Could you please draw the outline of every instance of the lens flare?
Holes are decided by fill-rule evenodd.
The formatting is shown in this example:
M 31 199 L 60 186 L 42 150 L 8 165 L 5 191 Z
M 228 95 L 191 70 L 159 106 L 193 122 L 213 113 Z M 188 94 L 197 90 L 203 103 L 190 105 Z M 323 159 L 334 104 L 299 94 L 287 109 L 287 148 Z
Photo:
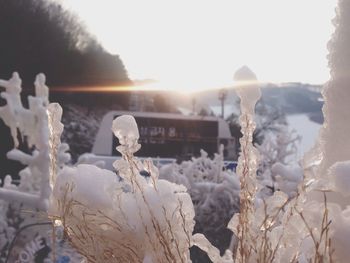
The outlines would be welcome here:
M 107 85 L 85 86 L 68 86 L 50 87 L 50 92 L 82 93 L 105 93 L 128 92 L 145 92 L 149 91 L 176 92 L 183 94 L 191 94 L 210 90 L 233 89 L 237 87 L 241 87 L 259 84 L 262 88 L 265 84 L 274 84 L 278 85 L 280 83 L 272 82 L 250 81 L 234 81 L 230 83 L 224 83 L 216 85 L 204 84 L 199 85 L 187 84 L 180 84 L 169 83 L 157 81 L 148 81 L 146 82 L 138 83 L 131 85 Z

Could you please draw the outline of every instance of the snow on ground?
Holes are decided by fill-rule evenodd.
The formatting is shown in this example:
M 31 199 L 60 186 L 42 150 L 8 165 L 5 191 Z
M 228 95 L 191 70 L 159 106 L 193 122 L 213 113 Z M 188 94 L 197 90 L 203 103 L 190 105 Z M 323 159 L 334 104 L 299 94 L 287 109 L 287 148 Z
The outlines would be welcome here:
M 235 113 L 233 114 L 239 115 L 240 111 L 236 104 L 232 104 L 226 103 L 224 109 L 225 118 L 229 117 L 231 115 L 229 114 Z M 214 113 L 217 116 L 221 116 L 221 105 L 211 105 L 210 108 Z
M 192 114 L 192 110 L 188 109 L 189 108 L 181 107 L 180 106 L 176 108 L 181 112 L 181 114 L 187 115 L 191 115 Z
M 301 136 L 302 136 L 301 142 L 299 146 L 298 153 L 298 157 L 302 157 L 314 144 L 318 135 L 319 130 L 321 126 L 321 125 L 315 122 L 310 121 L 307 115 L 305 114 L 298 114 L 294 115 L 286 115 L 287 121 L 291 130 L 293 129 Z

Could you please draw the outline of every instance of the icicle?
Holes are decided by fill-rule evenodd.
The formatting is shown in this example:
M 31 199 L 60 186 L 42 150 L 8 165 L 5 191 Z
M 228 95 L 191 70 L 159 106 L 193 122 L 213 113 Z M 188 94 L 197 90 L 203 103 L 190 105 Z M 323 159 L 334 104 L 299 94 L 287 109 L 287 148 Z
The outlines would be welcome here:
M 35 87 L 35 91 L 36 97 L 40 98 L 42 101 L 44 106 L 47 106 L 49 103 L 49 90 L 45 83 L 46 82 L 46 78 L 44 74 L 42 73 L 41 73 L 37 75 L 34 83 Z
M 57 175 L 57 171 L 59 147 L 61 146 L 61 142 L 60 138 L 63 131 L 64 126 L 61 122 L 62 113 L 62 109 L 60 105 L 56 103 L 51 103 L 48 108 L 49 132 L 50 155 L 50 187 L 53 188 L 53 186 L 56 180 Z
M 21 85 L 22 82 L 17 72 L 14 72 L 11 79 L 7 81 L 3 80 L 0 80 L 0 86 L 5 88 L 7 90 L 1 93 L 1 97 L 5 99 L 7 103 L 6 105 L 0 108 L 0 117 L 10 129 L 12 138 L 14 142 L 14 146 L 17 147 L 19 143 L 17 137 L 18 136 L 17 132 L 17 128 L 19 128 L 19 122 L 18 117 L 23 108 L 20 96 L 22 90 Z

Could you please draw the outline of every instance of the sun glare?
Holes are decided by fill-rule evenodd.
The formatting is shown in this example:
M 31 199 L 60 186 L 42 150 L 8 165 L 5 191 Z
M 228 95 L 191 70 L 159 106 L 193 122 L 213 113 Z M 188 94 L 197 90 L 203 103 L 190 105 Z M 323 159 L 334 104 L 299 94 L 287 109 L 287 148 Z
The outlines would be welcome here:
M 75 0 L 60 0 L 77 13 L 91 31 L 108 51 L 120 55 L 132 80 L 153 79 L 164 89 L 177 89 L 189 91 L 232 85 L 234 71 L 247 64 L 257 75 L 262 82 L 305 82 L 315 84 L 322 84 L 328 80 L 329 74 L 326 57 L 327 53 L 327 43 L 333 31 L 331 20 L 335 15 L 334 11 L 336 0 L 284 0 L 246 0 L 194 1 L 182 0 L 173 1 L 155 0 L 143 1 L 101 0 L 97 1 Z

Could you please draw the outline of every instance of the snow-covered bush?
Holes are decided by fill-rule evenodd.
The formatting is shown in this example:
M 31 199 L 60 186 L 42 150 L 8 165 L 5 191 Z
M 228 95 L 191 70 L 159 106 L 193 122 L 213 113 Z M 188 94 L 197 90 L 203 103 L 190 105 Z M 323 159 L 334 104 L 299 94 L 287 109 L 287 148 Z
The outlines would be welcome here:
M 303 178 L 303 171 L 296 157 L 298 143 L 300 140 L 300 136 L 296 135 L 294 131 L 289 131 L 288 126 L 280 124 L 275 126 L 274 132 L 268 132 L 265 134 L 263 142 L 255 145 L 259 152 L 261 157 L 259 164 L 259 170 L 258 168 L 257 178 L 259 185 L 258 197 L 262 198 L 271 196 L 274 191 L 282 191 L 287 194 L 290 198 L 295 196 L 298 190 L 298 186 L 301 182 Z
M 274 132 L 268 132 L 265 134 L 263 142 L 260 144 L 254 144 L 259 151 L 261 158 L 259 165 L 258 176 L 259 183 L 265 188 L 263 193 L 270 195 L 276 190 L 281 190 L 290 196 L 294 196 L 297 190 L 298 185 L 302 179 L 302 169 L 297 161 L 296 156 L 298 146 L 298 142 L 300 142 L 300 136 L 296 135 L 294 131 L 289 131 L 288 126 L 280 124 L 275 126 Z
M 182 162 L 180 165 L 175 163 L 164 165 L 159 169 L 160 178 L 179 184 L 185 185 L 191 197 L 195 211 L 195 232 L 203 233 L 222 253 L 229 246 L 231 238 L 231 233 L 226 227 L 233 214 L 239 211 L 239 180 L 236 174 L 231 170 L 224 169 L 223 152 L 221 147 L 220 153 L 215 155 L 213 159 L 208 158 L 208 154 L 202 150 L 200 158 L 192 158 L 192 160 Z
M 277 162 L 277 163 L 273 164 L 271 168 L 271 175 L 273 179 L 274 184 L 273 188 L 275 189 L 273 190 L 281 191 L 287 194 L 289 198 L 292 198 L 296 196 L 298 192 L 298 188 L 299 184 L 303 181 L 303 171 L 299 164 L 293 164 L 285 165 L 281 163 Z

